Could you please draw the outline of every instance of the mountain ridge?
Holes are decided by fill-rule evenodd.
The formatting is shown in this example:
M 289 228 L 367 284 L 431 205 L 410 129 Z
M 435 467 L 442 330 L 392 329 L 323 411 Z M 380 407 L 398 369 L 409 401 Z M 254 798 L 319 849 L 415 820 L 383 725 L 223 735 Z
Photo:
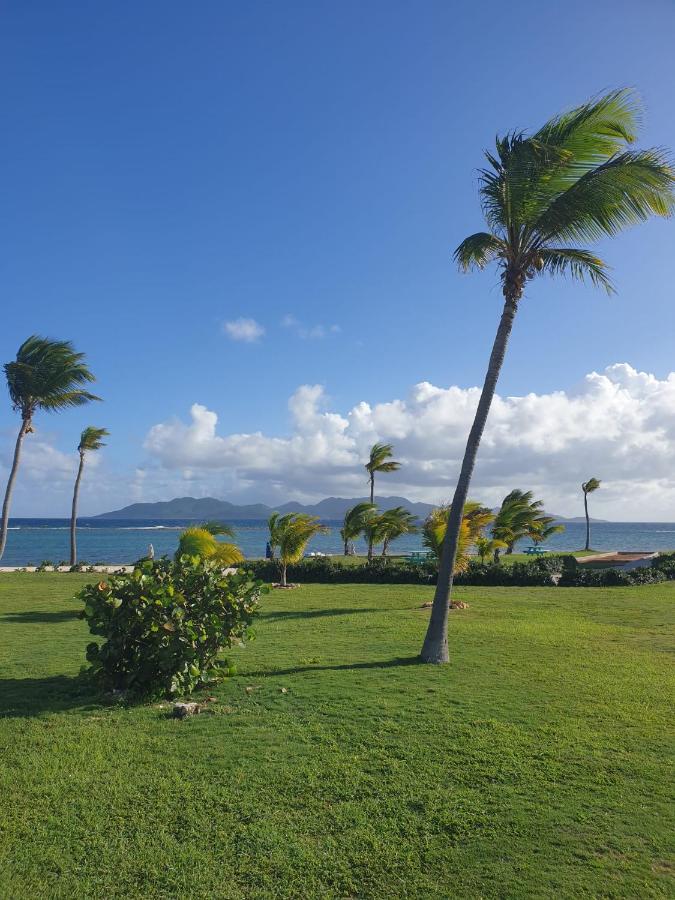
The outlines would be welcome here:
M 197 520 L 218 519 L 256 520 L 267 519 L 272 512 L 277 511 L 281 513 L 300 512 L 318 516 L 326 520 L 341 520 L 348 508 L 360 502 L 367 502 L 369 497 L 353 498 L 329 497 L 310 505 L 292 501 L 274 507 L 263 503 L 247 504 L 236 504 L 210 497 L 203 498 L 181 497 L 166 501 L 134 503 L 120 509 L 102 513 L 93 518 L 102 519 L 193 519 Z M 433 509 L 434 505 L 397 496 L 376 496 L 375 500 L 380 508 L 387 509 L 401 505 L 419 518 L 423 518 Z M 584 522 L 583 516 L 569 518 L 555 515 L 555 520 L 561 522 Z M 591 522 L 603 522 L 607 520 L 591 519 Z

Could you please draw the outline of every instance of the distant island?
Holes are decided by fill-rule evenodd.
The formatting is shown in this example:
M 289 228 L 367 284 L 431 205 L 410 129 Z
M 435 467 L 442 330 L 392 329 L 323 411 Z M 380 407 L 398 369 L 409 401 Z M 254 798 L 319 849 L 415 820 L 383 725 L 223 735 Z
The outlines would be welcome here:
M 198 521 L 214 519 L 221 520 L 265 520 L 274 510 L 281 513 L 300 512 L 318 516 L 323 520 L 341 520 L 347 510 L 357 503 L 368 501 L 369 497 L 351 498 L 330 497 L 309 505 L 293 502 L 272 506 L 260 503 L 245 505 L 238 505 L 211 497 L 203 498 L 183 497 L 165 501 L 146 503 L 135 503 L 118 510 L 102 513 L 94 518 L 101 519 L 152 520 L 187 519 Z M 403 507 L 421 519 L 425 518 L 434 507 L 432 504 L 410 501 L 402 496 L 375 497 L 376 504 L 383 510 L 399 506 Z M 568 518 L 561 516 L 554 516 L 558 522 L 585 522 L 583 517 Z M 593 523 L 606 520 L 592 519 Z

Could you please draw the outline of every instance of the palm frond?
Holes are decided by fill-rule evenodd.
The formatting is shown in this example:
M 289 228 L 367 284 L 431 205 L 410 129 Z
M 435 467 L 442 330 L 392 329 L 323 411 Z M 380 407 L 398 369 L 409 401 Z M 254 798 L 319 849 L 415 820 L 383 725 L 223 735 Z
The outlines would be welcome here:
M 625 228 L 646 220 L 652 215 L 665 216 L 671 214 L 675 205 L 675 172 L 666 154 L 658 149 L 640 151 L 629 151 L 614 156 L 607 162 L 587 172 L 552 202 L 532 228 L 536 245 L 543 247 L 553 242 L 572 240 L 595 241 L 607 236 L 614 236 Z
M 505 244 L 501 239 L 487 232 L 478 232 L 464 239 L 454 252 L 453 257 L 462 271 L 468 271 L 472 269 L 483 269 L 490 263 L 499 258 L 505 252 Z
M 78 448 L 78 452 L 93 451 L 100 449 L 105 445 L 103 438 L 109 436 L 109 431 L 104 428 L 98 428 L 89 426 L 82 431 Z
M 553 275 L 569 275 L 575 279 L 583 281 L 587 279 L 596 286 L 603 287 L 609 295 L 615 291 L 607 271 L 607 267 L 603 260 L 586 250 L 570 248 L 551 248 L 539 251 L 539 256 L 543 265 L 543 270 Z
M 235 536 L 235 530 L 230 526 L 224 523 L 214 520 L 209 520 L 199 524 L 197 527 L 207 532 L 213 536 L 226 536 L 232 538 Z

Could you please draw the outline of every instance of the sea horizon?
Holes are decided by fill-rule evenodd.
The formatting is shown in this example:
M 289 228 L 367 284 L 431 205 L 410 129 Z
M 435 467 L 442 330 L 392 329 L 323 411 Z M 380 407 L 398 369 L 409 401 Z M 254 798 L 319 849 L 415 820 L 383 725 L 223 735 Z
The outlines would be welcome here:
M 146 555 L 151 543 L 157 557 L 175 553 L 180 531 L 197 520 L 193 519 L 102 519 L 95 517 L 80 517 L 78 521 L 78 560 L 92 564 L 128 564 Z M 70 549 L 69 531 L 71 519 L 63 517 L 12 517 L 6 550 L 0 565 L 11 566 L 38 565 L 45 560 L 55 564 L 68 560 Z M 598 522 L 591 525 L 591 545 L 599 551 L 623 550 L 658 551 L 675 549 L 675 522 Z M 223 520 L 235 529 L 235 541 L 247 558 L 264 557 L 268 533 L 266 520 Z M 567 521 L 563 532 L 553 536 L 543 546 L 549 552 L 573 552 L 581 549 L 585 542 L 585 523 Z M 341 521 L 325 519 L 324 523 L 329 529 L 328 533 L 316 536 L 309 544 L 307 552 L 341 555 L 343 547 L 339 534 Z M 390 546 L 390 555 L 405 554 L 423 549 L 420 533 L 402 537 Z M 358 554 L 366 552 L 365 541 L 355 541 Z M 526 538 L 515 547 L 521 549 L 530 543 Z

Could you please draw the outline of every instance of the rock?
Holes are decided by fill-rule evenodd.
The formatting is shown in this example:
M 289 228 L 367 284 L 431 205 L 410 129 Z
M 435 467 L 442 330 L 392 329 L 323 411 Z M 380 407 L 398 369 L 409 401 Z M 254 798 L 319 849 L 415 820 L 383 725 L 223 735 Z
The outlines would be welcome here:
M 181 719 L 186 717 L 195 715 L 201 712 L 201 706 L 195 702 L 182 702 L 174 704 L 172 713 L 173 717 Z
M 281 694 L 286 694 L 288 693 L 288 689 L 286 687 L 282 687 L 279 689 Z

